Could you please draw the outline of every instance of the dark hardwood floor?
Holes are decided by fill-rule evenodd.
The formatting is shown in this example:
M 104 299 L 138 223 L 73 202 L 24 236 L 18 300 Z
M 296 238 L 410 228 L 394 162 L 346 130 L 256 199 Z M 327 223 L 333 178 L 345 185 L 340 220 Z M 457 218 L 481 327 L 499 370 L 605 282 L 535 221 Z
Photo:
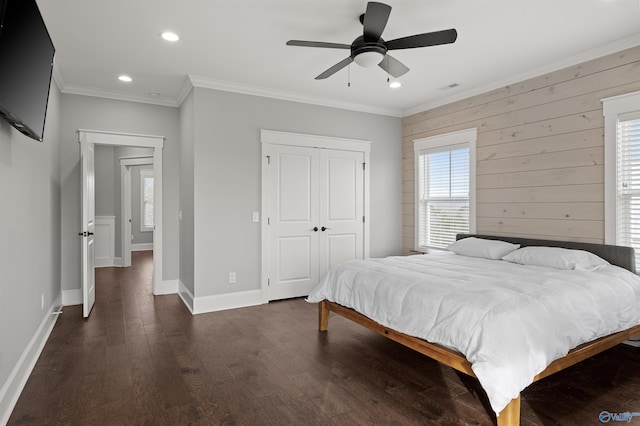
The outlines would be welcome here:
M 134 252 L 132 268 L 102 268 L 96 271 L 97 301 L 89 320 L 83 320 L 80 306 L 65 307 L 10 418 L 9 424 L 56 425 L 60 424 L 83 425 L 217 425 L 356 425 L 373 424 L 430 425 L 495 424 L 484 394 L 476 381 L 333 314 L 328 333 L 317 332 L 317 307 L 299 299 L 276 302 L 267 305 L 192 316 L 176 295 L 154 297 L 151 293 L 152 260 L 149 252 Z M 529 387 L 522 395 L 522 425 L 599 425 L 599 413 L 605 410 L 613 413 L 640 412 L 640 356 L 636 349 L 621 345 Z M 633 417 L 630 424 L 640 424 L 640 417 Z

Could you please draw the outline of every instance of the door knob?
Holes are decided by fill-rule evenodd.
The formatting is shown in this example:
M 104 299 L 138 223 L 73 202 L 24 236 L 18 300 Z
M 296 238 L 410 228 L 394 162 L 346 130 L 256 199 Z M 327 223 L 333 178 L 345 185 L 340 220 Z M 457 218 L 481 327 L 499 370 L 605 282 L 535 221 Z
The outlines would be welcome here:
M 316 232 L 318 231 L 318 227 L 317 226 L 312 229 L 315 233 Z
M 331 229 L 323 226 L 321 229 L 321 231 L 325 232 L 323 231 L 327 230 Z

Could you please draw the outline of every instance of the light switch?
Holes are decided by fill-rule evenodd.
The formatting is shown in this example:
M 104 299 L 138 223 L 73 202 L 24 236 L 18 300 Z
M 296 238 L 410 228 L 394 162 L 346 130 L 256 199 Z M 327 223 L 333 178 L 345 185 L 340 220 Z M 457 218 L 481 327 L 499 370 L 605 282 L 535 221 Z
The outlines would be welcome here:
M 259 222 L 259 212 L 254 211 L 253 214 L 253 222 Z

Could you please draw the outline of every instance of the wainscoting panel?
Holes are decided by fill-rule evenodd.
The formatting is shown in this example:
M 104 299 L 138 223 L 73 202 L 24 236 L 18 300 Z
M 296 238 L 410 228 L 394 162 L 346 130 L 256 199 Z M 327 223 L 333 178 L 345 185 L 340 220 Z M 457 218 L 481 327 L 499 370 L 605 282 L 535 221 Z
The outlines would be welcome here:
M 115 266 L 115 216 L 95 216 L 95 267 L 108 267 Z

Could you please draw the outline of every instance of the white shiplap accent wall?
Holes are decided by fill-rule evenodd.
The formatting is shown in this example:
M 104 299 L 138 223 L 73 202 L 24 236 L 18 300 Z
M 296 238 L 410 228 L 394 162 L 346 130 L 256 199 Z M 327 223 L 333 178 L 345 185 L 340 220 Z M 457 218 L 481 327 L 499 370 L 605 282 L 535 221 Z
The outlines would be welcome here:
M 603 143 L 604 125 L 601 99 L 640 90 L 640 46 L 620 52 L 406 117 L 403 122 L 403 250 L 406 254 L 413 247 L 414 223 L 414 165 L 413 140 L 473 127 L 478 127 L 477 158 L 477 233 L 582 241 L 602 243 L 604 239 L 604 152 Z

